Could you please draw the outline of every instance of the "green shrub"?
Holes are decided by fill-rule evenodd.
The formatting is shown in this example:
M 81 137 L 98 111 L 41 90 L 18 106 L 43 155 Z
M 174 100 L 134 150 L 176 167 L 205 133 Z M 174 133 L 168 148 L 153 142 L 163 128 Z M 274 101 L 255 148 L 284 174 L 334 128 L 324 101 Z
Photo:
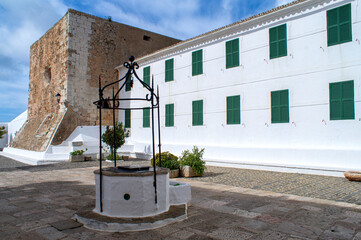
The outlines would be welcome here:
M 124 128 L 122 123 L 116 122 L 115 127 L 115 146 L 114 143 L 114 131 L 112 127 L 106 126 L 106 130 L 102 136 L 102 141 L 107 144 L 110 148 L 111 153 L 113 154 L 114 147 L 116 150 L 122 146 L 125 142 L 125 137 L 128 137 L 129 135 L 129 131 Z
M 0 140 L 3 136 L 4 135 L 7 133 L 4 126 L 1 126 L 0 129 Z
M 198 147 L 194 146 L 192 150 L 192 152 L 188 150 L 183 151 L 181 156 L 180 159 L 180 166 L 182 167 L 186 166 L 190 166 L 197 175 L 203 175 L 204 171 L 206 167 L 205 165 L 205 161 L 202 160 L 205 148 L 204 150 L 204 148 L 200 150 L 199 151 Z
M 178 157 L 174 155 L 169 152 L 162 152 L 161 155 L 161 166 L 159 167 L 169 168 L 170 170 L 174 170 L 179 169 L 179 164 Z M 158 167 L 159 165 L 159 154 L 158 152 L 155 156 L 155 162 Z M 152 157 L 151 162 L 152 166 L 154 166 L 154 161 Z
M 84 155 L 82 154 L 86 151 L 82 150 L 78 150 L 76 151 L 70 152 L 70 155 L 74 156 L 79 155 Z
M 105 158 L 108 160 L 124 160 L 123 159 L 123 157 L 117 154 L 116 155 L 116 159 L 114 157 L 114 153 L 113 152 Z

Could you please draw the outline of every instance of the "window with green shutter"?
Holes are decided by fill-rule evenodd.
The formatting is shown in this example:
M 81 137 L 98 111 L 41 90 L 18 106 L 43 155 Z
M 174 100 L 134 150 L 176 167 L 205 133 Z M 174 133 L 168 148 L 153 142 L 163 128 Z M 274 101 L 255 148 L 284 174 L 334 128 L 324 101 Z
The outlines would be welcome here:
M 227 97 L 227 124 L 240 124 L 240 96 L 238 95 L 236 96 L 231 96 Z
M 131 89 L 131 75 L 128 75 L 128 77 L 126 79 L 125 91 L 130 91 Z
M 228 41 L 226 43 L 226 68 L 231 68 L 239 66 L 239 40 L 238 38 L 230 41 Z
M 203 125 L 203 100 L 192 101 L 192 125 L 194 126 L 198 126 Z
M 287 56 L 287 29 L 286 24 L 284 24 L 279 26 L 275 27 L 269 29 L 269 43 L 270 55 L 270 59 L 272 59 L 280 57 Z
M 150 85 L 150 66 L 143 68 L 143 80 L 146 84 Z
M 343 6 L 333 9 L 327 11 L 327 28 L 328 46 L 330 46 L 343 43 L 352 41 L 352 34 L 351 11 L 351 4 L 348 4 Z
M 354 80 L 350 81 L 341 82 L 333 83 L 329 83 L 330 105 L 330 120 L 335 120 L 354 119 Z
M 174 104 L 166 104 L 165 107 L 165 126 L 168 127 L 173 127 L 174 125 Z
M 170 59 L 165 61 L 165 82 L 173 81 L 174 79 L 174 59 Z
M 274 123 L 288 123 L 289 121 L 289 94 L 288 90 L 282 90 L 280 91 L 275 91 L 271 92 L 271 122 Z
M 143 128 L 149 128 L 150 126 L 150 109 L 148 108 L 143 108 Z
M 131 128 L 131 110 L 127 109 L 126 111 L 125 109 L 125 122 L 124 127 L 127 128 Z
M 194 52 L 192 52 L 192 76 L 203 74 L 203 53 L 202 49 Z

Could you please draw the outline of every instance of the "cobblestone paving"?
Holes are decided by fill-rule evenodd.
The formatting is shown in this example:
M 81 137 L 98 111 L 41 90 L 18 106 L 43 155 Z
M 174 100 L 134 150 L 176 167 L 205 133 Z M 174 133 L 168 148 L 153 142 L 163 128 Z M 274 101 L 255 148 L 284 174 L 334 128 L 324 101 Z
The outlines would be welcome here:
M 248 188 L 236 187 L 231 183 L 233 178 L 242 176 L 246 179 L 247 174 L 241 175 L 239 171 L 233 172 L 229 169 L 209 167 L 205 177 L 189 179 L 180 178 L 179 181 L 189 182 L 192 186 L 192 198 L 191 205 L 188 210 L 188 219 L 178 223 L 168 225 L 158 229 L 138 232 L 114 233 L 89 230 L 75 222 L 71 218 L 77 210 L 85 206 L 95 204 L 95 191 L 93 170 L 97 169 L 97 162 L 87 162 L 83 163 L 65 163 L 51 166 L 15 167 L 13 171 L 0 171 L 0 239 L 22 239 L 26 240 L 59 239 L 69 240 L 82 239 L 153 239 L 176 240 L 184 239 L 191 240 L 202 239 L 217 240 L 240 239 L 262 239 L 266 240 L 279 239 L 348 239 L 352 240 L 361 239 L 361 206 L 352 204 L 296 196 L 251 189 L 266 183 L 275 184 L 277 179 L 287 181 L 286 175 L 275 173 L 272 177 L 265 174 L 257 184 L 251 185 L 257 180 L 250 177 L 257 177 L 257 173 L 249 174 L 248 183 Z M 142 165 L 147 162 L 122 162 L 121 165 L 135 164 Z M 227 185 L 213 183 L 219 181 L 221 176 Z M 230 171 L 227 175 L 221 171 Z M 103 163 L 108 166 L 112 163 Z
M 208 166 L 206 171 L 203 177 L 195 178 L 193 179 L 197 181 L 216 183 L 258 190 L 262 190 L 288 194 L 292 194 L 300 196 L 316 198 L 352 203 L 361 205 L 361 182 L 352 182 L 344 178 L 315 175 L 276 172 L 244 169 L 218 167 Z
M 217 183 L 226 185 L 274 192 L 279 193 L 292 194 L 305 197 L 309 197 L 358 204 L 361 205 L 361 182 L 351 182 L 344 178 L 305 174 L 288 173 L 256 170 L 208 166 L 203 177 L 192 178 L 197 181 Z M 4 171 L 19 171 L 21 170 L 33 172 L 77 168 L 98 167 L 98 161 L 74 162 L 65 162 L 57 164 L 53 164 L 36 166 L 32 166 L 15 161 L 0 155 L 0 173 Z M 149 165 L 149 161 L 117 162 L 119 166 L 132 164 L 143 165 Z M 103 162 L 103 166 L 113 166 L 112 162 Z

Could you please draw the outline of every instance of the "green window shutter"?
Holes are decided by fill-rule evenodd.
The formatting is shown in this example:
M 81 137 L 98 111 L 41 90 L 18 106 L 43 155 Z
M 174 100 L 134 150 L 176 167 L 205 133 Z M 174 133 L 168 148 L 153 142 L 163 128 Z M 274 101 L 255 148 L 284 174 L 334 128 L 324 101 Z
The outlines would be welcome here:
M 203 100 L 192 101 L 192 125 L 194 126 L 198 126 L 203 125 Z
M 327 11 L 327 28 L 328 46 L 330 46 L 343 43 L 352 41 L 352 33 L 351 10 L 351 4 L 347 4 L 340 7 Z
M 342 115 L 341 112 L 341 103 L 342 95 L 341 91 L 342 91 L 341 87 L 341 83 L 330 83 L 329 87 L 330 95 L 330 120 L 340 120 Z
M 127 109 L 126 111 L 125 109 L 125 122 L 124 127 L 127 128 L 131 128 L 131 110 Z
M 289 121 L 289 95 L 288 90 L 284 90 L 280 92 L 280 122 L 284 123 L 288 123 Z
M 125 91 L 130 91 L 131 89 L 131 75 L 129 75 L 126 79 Z
M 174 59 L 170 59 L 165 61 L 165 82 L 173 81 L 174 79 Z
M 146 84 L 150 85 L 150 66 L 143 68 L 143 80 Z
M 280 99 L 279 95 L 280 95 L 278 91 L 274 92 L 271 92 L 271 122 L 274 123 L 279 123 L 280 121 L 280 109 L 279 107 L 280 103 Z
M 238 94 L 237 96 L 233 96 L 227 97 L 227 124 L 240 124 L 240 97 Z
M 354 81 L 346 81 L 344 82 L 330 83 L 329 87 L 330 97 L 330 120 L 336 120 L 353 119 L 355 118 L 354 113 Z
M 274 123 L 288 123 L 289 121 L 289 94 L 288 90 L 282 90 L 280 91 L 275 91 L 271 92 L 271 122 Z
M 341 6 L 339 9 L 339 29 L 340 27 L 339 33 L 340 39 L 339 39 L 341 43 L 352 41 L 352 35 L 351 31 L 352 27 L 351 16 L 351 4 L 346 4 L 348 5 Z
M 227 124 L 232 124 L 233 116 L 233 102 L 232 97 L 227 97 Z
M 192 52 L 192 76 L 198 75 L 203 73 L 203 53 L 202 49 L 194 52 Z
M 165 121 L 165 125 L 166 127 L 170 127 L 174 126 L 174 104 L 166 104 L 165 107 L 165 113 L 166 111 L 165 117 L 166 117 Z
M 238 38 L 230 41 L 228 41 L 226 43 L 226 68 L 231 68 L 239 66 L 239 40 Z
M 354 82 L 352 81 L 346 81 L 348 82 L 343 82 L 342 87 L 342 113 L 343 119 L 354 119 Z
M 227 43 L 226 41 L 226 68 L 231 68 L 232 64 L 232 44 L 229 40 Z
M 270 52 L 270 59 L 281 57 L 283 56 L 287 56 L 287 28 L 286 24 L 284 24 L 279 26 L 272 28 L 269 29 L 269 42 L 270 48 L 269 46 Z
M 233 66 L 235 67 L 239 66 L 239 40 L 238 38 L 232 41 L 232 51 L 233 49 L 232 60 Z
M 150 109 L 148 108 L 143 108 L 143 128 L 149 128 L 150 126 Z
M 270 59 L 275 58 L 278 56 L 278 52 L 277 37 L 277 28 L 273 28 L 269 29 L 269 34 L 270 50 Z

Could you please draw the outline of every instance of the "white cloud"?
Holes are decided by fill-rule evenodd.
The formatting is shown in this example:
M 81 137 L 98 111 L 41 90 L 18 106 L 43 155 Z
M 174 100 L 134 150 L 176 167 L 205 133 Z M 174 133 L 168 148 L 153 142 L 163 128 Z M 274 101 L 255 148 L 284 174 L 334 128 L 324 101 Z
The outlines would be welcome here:
M 289 3 L 295 1 L 293 0 L 276 0 L 275 4 L 276 8 L 277 6 L 281 6 Z
M 108 0 L 104 0 L 97 3 L 95 7 L 98 16 L 111 16 L 114 21 L 134 26 L 165 35 L 181 39 L 187 39 L 230 23 L 232 18 L 231 13 L 232 9 L 231 4 L 232 0 L 226 0 L 217 10 L 217 14 L 203 14 L 205 9 L 207 6 L 201 4 L 200 0 L 187 0 L 174 2 L 169 0 L 158 0 L 150 1 L 146 0 L 134 1 L 130 1 L 127 6 L 120 2 L 116 3 Z
M 15 28 L 11 29 L 4 27 L 0 27 L 0 50 L 1 54 L 11 58 L 16 58 L 17 60 L 28 61 L 29 57 L 30 47 L 31 44 L 36 41 L 43 32 L 43 31 L 34 25 L 36 24 L 27 20 L 24 20 L 21 25 Z
M 20 114 L 27 106 L 28 98 L 30 46 L 36 41 L 50 28 L 66 13 L 67 7 L 63 4 L 61 0 L 25 0 L 21 1 L 15 0 L 2 0 L 0 3 L 0 83 L 2 91 L 0 95 L 0 112 L 6 113 L 6 109 L 18 109 Z

